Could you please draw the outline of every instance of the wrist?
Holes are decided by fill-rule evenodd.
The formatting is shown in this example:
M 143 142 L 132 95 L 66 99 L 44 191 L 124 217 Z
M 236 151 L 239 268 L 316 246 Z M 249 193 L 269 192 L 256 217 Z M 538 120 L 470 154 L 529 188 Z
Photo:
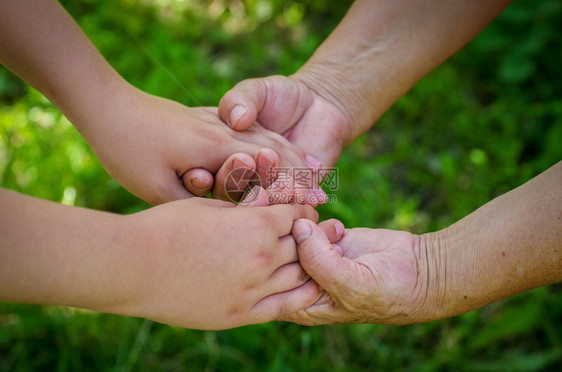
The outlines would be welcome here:
M 467 231 L 466 218 L 438 232 L 429 233 L 419 236 L 415 251 L 419 270 L 418 275 L 419 291 L 421 295 L 417 297 L 415 304 L 416 313 L 421 321 L 431 321 L 455 316 L 481 307 L 517 292 L 512 290 L 509 285 L 510 275 L 506 273 L 506 266 L 501 262 L 496 262 L 494 257 L 481 246 L 478 240 L 478 234 L 484 234 L 482 228 L 478 231 Z
M 154 288 L 154 275 L 154 265 L 159 261 L 155 251 L 159 237 L 158 233 L 145 218 L 138 218 L 145 213 L 130 215 L 121 215 L 117 216 L 116 228 L 112 233 L 114 237 L 117 249 L 115 256 L 119 259 L 118 266 L 113 268 L 111 276 L 115 290 L 114 300 L 104 307 L 96 310 L 129 316 L 145 317 L 150 313 Z
M 106 123 L 115 121 L 116 116 L 121 115 L 125 104 L 133 102 L 132 98 L 138 94 L 138 90 L 115 73 L 101 76 L 88 84 L 87 93 L 77 93 L 69 91 L 56 96 L 61 98 L 65 97 L 67 99 L 53 99 L 54 103 L 76 128 L 87 140 Z M 67 97 L 70 94 L 72 98 Z
M 130 127 L 139 125 L 138 111 L 146 107 L 141 102 L 142 92 L 119 78 L 105 84 L 103 89 L 93 89 L 91 99 L 87 102 L 83 100 L 78 103 L 73 103 L 61 110 L 90 146 L 104 167 L 111 173 L 107 166 L 112 164 L 117 160 L 113 151 L 123 147 L 123 139 L 130 137 L 131 133 L 139 129 Z
M 92 300 L 84 306 L 78 305 L 92 310 L 130 316 L 138 315 L 138 303 L 142 297 L 143 279 L 146 275 L 143 264 L 145 255 L 142 251 L 141 243 L 147 241 L 147 237 L 141 235 L 139 229 L 131 223 L 129 216 L 118 215 L 101 212 L 102 218 L 96 224 L 99 231 L 95 240 L 95 244 L 91 244 L 95 254 L 90 254 L 85 261 L 90 268 L 84 272 L 86 280 L 90 275 L 91 287 L 87 296 Z
M 445 318 L 456 315 L 469 310 L 459 309 L 457 295 L 456 295 L 459 275 L 463 270 L 452 256 L 454 253 L 449 248 L 451 237 L 447 229 L 415 236 L 414 251 L 418 269 L 418 278 L 412 301 L 411 309 L 413 323 L 426 322 Z

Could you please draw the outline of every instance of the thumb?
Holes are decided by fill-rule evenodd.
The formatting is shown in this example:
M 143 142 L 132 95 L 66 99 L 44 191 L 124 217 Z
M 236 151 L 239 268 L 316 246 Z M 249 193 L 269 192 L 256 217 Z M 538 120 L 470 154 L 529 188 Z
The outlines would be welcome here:
M 342 282 L 341 278 L 350 270 L 350 261 L 346 258 L 341 256 L 334 248 L 321 228 L 307 219 L 300 219 L 295 222 L 292 229 L 292 234 L 298 246 L 298 255 L 300 263 L 303 268 L 307 273 L 313 279 L 324 289 L 330 293 L 337 290 L 337 285 Z
M 219 103 L 218 109 L 221 120 L 229 125 L 233 129 L 240 131 L 244 130 L 253 125 L 257 118 L 258 114 L 262 109 L 265 103 L 266 93 L 266 86 L 258 79 L 249 79 L 241 82 L 236 85 L 229 91 L 225 94 Z

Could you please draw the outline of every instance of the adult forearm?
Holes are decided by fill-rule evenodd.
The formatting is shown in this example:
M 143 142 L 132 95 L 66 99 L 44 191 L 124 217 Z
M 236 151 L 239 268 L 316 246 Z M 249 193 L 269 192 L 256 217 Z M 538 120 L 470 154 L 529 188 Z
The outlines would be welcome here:
M 5 0 L 0 3 L 0 13 L 2 17 L 0 24 L 0 62 L 40 91 L 56 105 L 78 128 L 88 140 L 91 129 L 85 125 L 90 117 L 99 117 L 100 113 L 110 111 L 119 90 L 128 89 L 128 85 L 104 59 L 73 20 L 56 0 Z
M 422 236 L 420 256 L 427 258 L 419 260 L 428 274 L 427 286 L 429 295 L 422 309 L 429 319 L 441 318 L 462 313 L 529 289 L 562 281 L 562 195 L 560 187 L 562 183 L 562 161 L 523 185 L 495 199 L 455 224 L 439 232 Z
M 510 0 L 479 0 L 471 1 L 455 0 L 451 1 L 437 0 L 424 1 L 412 0 L 385 1 L 381 0 L 357 0 L 339 25 L 295 76 L 305 81 L 309 86 L 338 107 L 344 114 L 353 131 L 346 141 L 351 141 L 367 130 L 389 107 L 419 80 L 478 34 L 506 7 Z
M 132 255 L 139 248 L 132 245 L 135 235 L 122 221 L 124 217 L 107 213 L 66 206 L 0 189 L 0 202 L 3 208 L 0 217 L 0 300 L 8 301 L 72 306 L 104 311 L 123 312 L 135 293 L 134 282 L 127 279 L 135 277 L 133 270 L 138 269 L 138 254 Z

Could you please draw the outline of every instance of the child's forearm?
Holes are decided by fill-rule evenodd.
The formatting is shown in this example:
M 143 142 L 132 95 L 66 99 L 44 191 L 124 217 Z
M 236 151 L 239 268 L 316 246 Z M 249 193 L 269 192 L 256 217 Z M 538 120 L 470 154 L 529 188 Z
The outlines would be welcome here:
M 526 290 L 562 281 L 562 161 L 518 188 L 491 201 L 473 213 L 443 231 L 422 236 L 421 247 L 427 249 L 429 259 L 418 259 L 420 266 L 428 266 L 429 277 L 434 278 L 428 282 L 428 296 L 425 300 L 425 312 L 430 320 L 459 314 Z
M 8 301 L 72 306 L 104 311 L 127 313 L 127 306 L 138 291 L 134 286 L 136 281 L 129 278 L 139 277 L 135 273 L 139 266 L 139 254 L 131 254 L 142 247 L 134 245 L 136 234 L 123 221 L 125 217 L 102 212 L 65 206 L 55 203 L 26 196 L 0 188 L 0 203 L 2 207 L 0 218 L 0 299 Z
M 0 13 L 2 17 L 0 24 L 0 62 L 21 77 L 51 100 L 77 127 L 88 140 L 90 129 L 84 124 L 96 121 L 86 119 L 98 117 L 103 113 L 111 110 L 119 91 L 131 88 L 104 59 L 69 15 L 56 0 L 2 0 L 0 4 Z
M 130 216 L 124 216 L 65 206 L 0 189 L 0 301 L 8 301 L 71 306 L 125 315 L 138 316 L 169 324 L 198 329 L 220 329 L 269 321 L 311 305 L 319 298 L 320 290 L 306 275 L 299 264 L 293 240 L 288 235 L 295 219 L 308 218 L 317 221 L 313 207 L 300 205 L 280 205 L 264 207 L 236 207 L 230 203 L 202 198 L 196 198 L 168 203 Z
M 345 138 L 349 142 L 367 130 L 390 106 L 419 80 L 483 30 L 511 0 L 446 1 L 438 0 L 419 1 L 415 0 L 357 0 L 343 20 L 300 71 L 294 75 L 305 82 L 343 112 L 352 128 L 352 133 Z

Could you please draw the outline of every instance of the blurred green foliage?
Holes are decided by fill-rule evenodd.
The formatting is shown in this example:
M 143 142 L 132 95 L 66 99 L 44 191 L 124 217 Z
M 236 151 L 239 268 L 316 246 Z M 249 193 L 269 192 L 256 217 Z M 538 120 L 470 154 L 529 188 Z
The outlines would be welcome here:
M 338 217 L 349 227 L 363 226 L 404 229 L 419 233 L 440 229 L 467 215 L 487 201 L 523 183 L 562 159 L 562 72 L 562 2 L 521 0 L 514 3 L 479 37 L 420 82 L 377 123 L 374 128 L 346 149 L 339 163 L 339 188 L 335 193 L 339 202 L 320 207 L 321 218 Z M 336 371 L 555 371 L 562 363 L 562 293 L 560 284 L 530 291 L 457 317 L 427 324 L 398 327 L 370 325 L 347 325 L 307 328 L 285 323 L 272 323 L 219 332 L 185 330 L 138 319 L 57 307 L 0 303 L 0 371 L 57 370 L 157 371 L 161 370 Z M 191 106 L 214 105 L 231 86 L 244 78 L 291 73 L 298 69 L 342 18 L 351 1 L 334 2 L 315 0 L 305 2 L 253 0 L 241 1 L 120 0 L 113 1 L 67 0 L 61 1 L 106 58 L 129 81 L 141 89 Z M 5 69 L 0 67 L 0 185 L 31 195 L 74 205 L 128 214 L 149 207 L 129 194 L 106 174 L 85 142 L 52 104 Z M 182 84 L 177 84 L 155 61 L 160 61 Z

